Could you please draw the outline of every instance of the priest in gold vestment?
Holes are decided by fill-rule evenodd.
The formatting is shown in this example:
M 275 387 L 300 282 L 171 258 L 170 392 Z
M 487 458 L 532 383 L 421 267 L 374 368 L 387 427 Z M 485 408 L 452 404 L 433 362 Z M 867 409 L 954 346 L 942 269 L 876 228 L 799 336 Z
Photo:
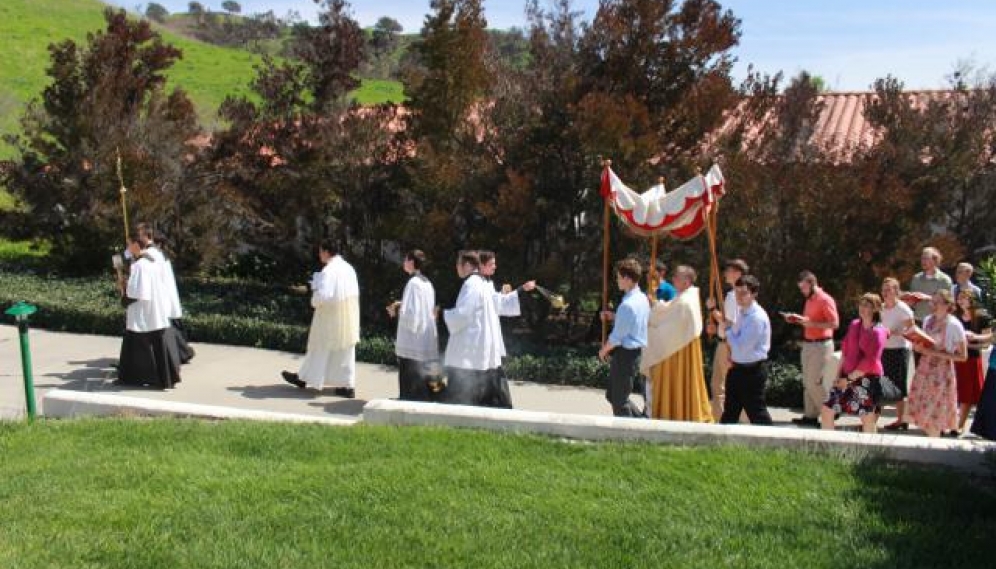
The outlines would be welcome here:
M 641 356 L 641 372 L 647 376 L 650 389 L 649 414 L 651 418 L 682 421 L 713 422 L 713 418 L 704 376 L 703 356 L 700 341 L 703 325 L 699 291 L 694 285 L 697 273 L 689 266 L 680 266 L 673 273 L 672 282 L 678 294 L 670 303 L 653 299 L 648 330 L 648 343 Z

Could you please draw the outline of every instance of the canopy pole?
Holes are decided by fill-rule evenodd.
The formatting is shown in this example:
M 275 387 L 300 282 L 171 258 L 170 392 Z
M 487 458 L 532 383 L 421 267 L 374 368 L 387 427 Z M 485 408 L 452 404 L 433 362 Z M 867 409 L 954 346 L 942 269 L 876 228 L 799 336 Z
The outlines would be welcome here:
M 651 236 L 651 249 L 650 260 L 647 275 L 647 290 L 648 294 L 653 293 L 660 284 L 661 277 L 657 271 L 658 239 L 657 233 L 653 233 Z
M 712 301 L 712 305 L 718 307 L 723 300 L 722 289 L 722 278 L 720 274 L 717 250 L 717 236 L 718 214 L 719 201 L 714 201 L 706 215 L 706 229 L 709 242 L 710 257 L 709 297 Z M 701 176 L 701 170 L 697 170 L 699 175 L 707 192 L 711 191 L 705 178 Z
M 647 269 L 647 293 L 650 294 L 654 292 L 659 285 L 661 280 L 661 276 L 657 270 L 658 242 L 658 233 L 654 231 L 651 235 L 651 250 L 649 266 Z M 658 184 L 663 186 L 665 182 L 664 176 L 658 178 Z
M 604 190 L 604 185 L 608 183 L 607 180 L 603 180 L 603 250 L 603 276 L 602 299 L 602 311 L 608 311 L 610 259 L 610 201 L 611 193 L 606 194 Z M 604 344 L 606 340 L 608 332 L 608 323 L 606 319 L 601 318 L 601 343 Z M 611 166 L 611 160 L 603 160 L 603 177 L 607 178 L 609 170 Z

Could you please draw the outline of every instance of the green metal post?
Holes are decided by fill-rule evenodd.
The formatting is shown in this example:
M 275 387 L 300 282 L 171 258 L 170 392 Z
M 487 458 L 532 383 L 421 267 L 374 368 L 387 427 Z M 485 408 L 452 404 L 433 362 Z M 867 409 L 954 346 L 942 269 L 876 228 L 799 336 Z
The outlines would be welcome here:
M 31 357 L 28 334 L 28 323 L 26 319 L 18 321 L 24 386 L 25 391 L 26 407 L 29 420 L 33 421 L 36 416 L 36 407 Z
M 36 408 L 30 348 L 28 336 L 29 327 L 28 322 L 28 317 L 37 311 L 36 307 L 22 301 L 17 303 L 7 310 L 4 313 L 15 318 L 18 324 L 23 375 L 27 413 L 29 421 L 33 421 L 36 416 Z

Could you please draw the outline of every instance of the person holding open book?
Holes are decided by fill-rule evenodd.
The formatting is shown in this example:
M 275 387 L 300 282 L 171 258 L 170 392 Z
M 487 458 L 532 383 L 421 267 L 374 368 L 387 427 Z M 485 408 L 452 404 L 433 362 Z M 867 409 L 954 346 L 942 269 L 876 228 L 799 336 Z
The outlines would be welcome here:
M 939 289 L 933 295 L 930 301 L 932 312 L 924 319 L 922 333 L 916 328 L 908 337 L 914 341 L 914 350 L 920 357 L 910 388 L 907 409 L 912 421 L 930 437 L 938 437 L 943 433 L 957 428 L 958 410 L 955 362 L 967 360 L 967 344 L 964 329 L 953 314 L 955 304 L 949 289 Z

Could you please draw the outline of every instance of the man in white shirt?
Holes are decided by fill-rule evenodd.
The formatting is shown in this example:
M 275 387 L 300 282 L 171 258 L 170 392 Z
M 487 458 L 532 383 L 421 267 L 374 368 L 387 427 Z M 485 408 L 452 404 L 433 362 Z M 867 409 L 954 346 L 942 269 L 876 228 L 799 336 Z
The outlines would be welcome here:
M 707 306 L 712 312 L 712 317 L 717 325 L 717 342 L 712 362 L 712 372 L 710 381 L 711 395 L 711 408 L 715 422 L 721 420 L 724 407 L 726 377 L 730 367 L 730 348 L 726 341 L 726 324 L 733 325 L 737 322 L 738 306 L 735 291 L 735 286 L 738 280 L 749 273 L 749 266 L 741 259 L 731 259 L 726 261 L 723 274 L 724 280 L 730 288 L 726 294 L 720 310 L 716 306 L 712 298 L 708 299 Z

